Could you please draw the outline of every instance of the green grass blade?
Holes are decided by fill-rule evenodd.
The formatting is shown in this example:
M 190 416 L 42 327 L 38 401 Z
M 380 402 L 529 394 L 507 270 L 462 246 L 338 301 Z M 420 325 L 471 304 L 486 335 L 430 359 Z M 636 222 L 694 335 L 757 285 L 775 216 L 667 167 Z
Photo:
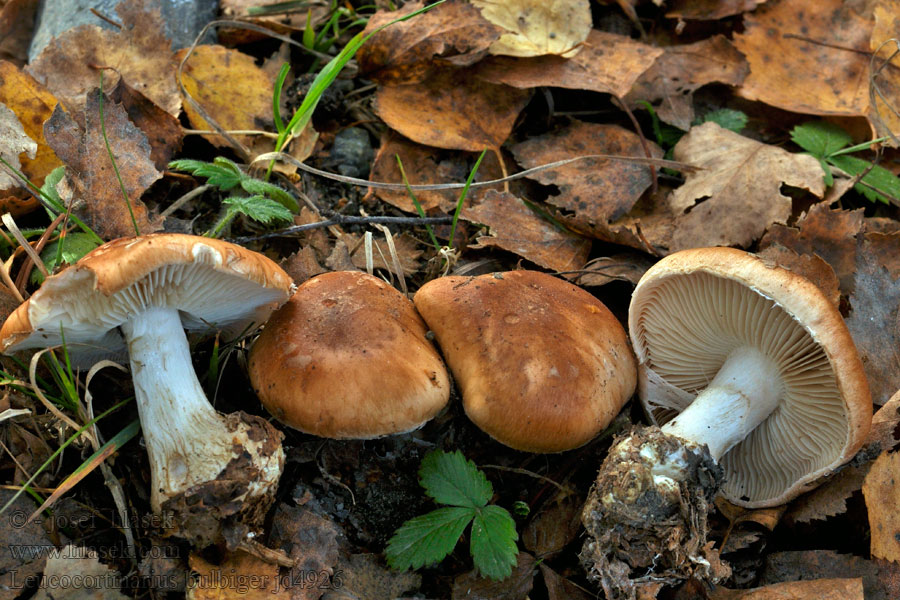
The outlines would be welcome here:
M 273 96 L 273 114 L 276 127 L 279 134 L 285 130 L 285 126 L 281 116 L 280 110 L 282 91 L 285 79 L 290 71 L 290 63 L 283 63 L 276 80 Z
M 399 154 L 395 154 L 396 160 L 397 160 L 403 182 L 419 216 L 425 219 L 426 215 L 425 212 L 412 189 L 411 188 L 401 160 Z M 437 252 L 440 252 L 441 246 L 430 224 L 426 222 L 425 226 L 431 240 Z
M 455 233 L 460 213 L 465 199 L 468 193 L 469 188 L 488 149 L 483 150 L 469 174 L 465 185 L 461 192 L 452 220 L 450 236 L 448 244 L 450 248 L 453 248 Z

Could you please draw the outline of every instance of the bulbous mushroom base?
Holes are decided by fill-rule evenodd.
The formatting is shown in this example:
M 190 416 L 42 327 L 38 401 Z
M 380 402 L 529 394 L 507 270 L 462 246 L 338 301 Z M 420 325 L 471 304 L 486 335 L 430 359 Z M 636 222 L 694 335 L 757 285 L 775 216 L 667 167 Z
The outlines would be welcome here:
M 708 529 L 707 518 L 711 502 L 724 478 L 724 472 L 705 447 L 664 433 L 657 427 L 638 427 L 615 441 L 601 467 L 583 510 L 582 519 L 589 536 L 580 557 L 591 578 L 599 581 L 609 599 L 635 599 L 638 586 L 654 583 L 674 584 L 692 577 L 716 583 L 730 575 L 730 568 L 719 559 L 718 553 L 707 540 Z
M 232 435 L 233 442 L 231 459 L 214 479 L 197 484 L 166 499 L 161 505 L 163 536 L 187 539 L 199 548 L 223 543 L 230 548 L 235 548 L 259 530 L 267 512 L 274 501 L 279 479 L 284 467 L 284 454 L 281 443 L 283 434 L 262 417 L 239 412 L 222 416 L 225 427 Z

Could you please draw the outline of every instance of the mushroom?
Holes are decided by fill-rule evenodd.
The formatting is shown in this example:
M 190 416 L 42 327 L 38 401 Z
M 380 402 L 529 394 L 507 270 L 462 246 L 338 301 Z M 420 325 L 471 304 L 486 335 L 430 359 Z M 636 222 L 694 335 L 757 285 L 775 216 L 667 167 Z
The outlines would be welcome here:
M 653 425 L 617 439 L 604 462 L 583 512 L 583 520 L 591 537 L 581 555 L 610 598 L 635 597 L 635 586 L 651 580 L 674 582 L 691 576 L 716 581 L 730 572 L 706 540 L 708 506 L 717 492 L 733 503 L 752 508 L 780 505 L 810 489 L 854 455 L 863 442 L 871 422 L 872 404 L 861 361 L 839 312 L 810 281 L 748 253 L 730 248 L 703 248 L 679 252 L 662 259 L 645 274 L 634 291 L 629 314 L 630 333 L 638 360 L 638 392 Z M 632 569 L 641 569 L 637 578 L 631 580 Z
M 337 439 L 370 439 L 417 429 L 443 409 L 449 400 L 449 380 L 441 358 L 426 336 L 426 328 L 410 300 L 382 280 L 359 271 L 342 271 L 319 275 L 304 282 L 288 302 L 274 314 L 250 351 L 249 370 L 251 381 L 263 404 L 278 420 L 305 433 Z
M 592 439 L 610 423 L 635 390 L 635 360 L 622 325 L 598 299 L 574 285 L 541 272 L 521 270 L 473 277 L 442 277 L 423 285 L 414 297 L 415 305 L 433 332 L 461 391 L 464 409 L 471 420 L 494 439 L 515 449 L 532 452 L 560 452 L 579 447 Z
M 261 516 L 274 494 L 284 461 L 279 432 L 262 418 L 239 413 L 223 416 L 216 412 L 207 400 L 193 368 L 186 332 L 220 329 L 240 333 L 264 322 L 271 311 L 288 299 L 293 284 L 288 276 L 269 258 L 224 241 L 179 234 L 156 234 L 115 240 L 92 251 L 74 265 L 53 276 L 6 320 L 0 332 L 0 348 L 4 353 L 64 344 L 75 364 L 88 364 L 105 356 L 128 353 L 138 409 L 151 470 L 151 505 L 154 512 L 178 511 L 183 520 L 183 536 L 209 542 L 216 536 L 203 530 L 232 513 L 250 522 Z

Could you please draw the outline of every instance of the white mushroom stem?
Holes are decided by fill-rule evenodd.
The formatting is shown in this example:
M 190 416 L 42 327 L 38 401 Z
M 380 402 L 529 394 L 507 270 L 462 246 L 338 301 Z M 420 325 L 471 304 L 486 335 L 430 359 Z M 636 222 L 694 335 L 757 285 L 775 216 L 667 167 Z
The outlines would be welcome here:
M 235 435 L 228 430 L 222 417 L 209 404 L 192 365 L 189 346 L 178 311 L 171 308 L 152 307 L 133 317 L 121 327 L 128 345 L 136 399 L 152 475 L 151 505 L 158 513 L 163 502 L 197 484 L 214 480 L 232 458 Z
M 775 410 L 781 395 L 782 385 L 777 367 L 774 362 L 754 347 L 741 347 L 731 353 L 709 385 L 689 406 L 674 419 L 662 427 L 663 432 L 701 444 L 707 444 L 711 455 L 717 461 L 729 450 L 747 436 Z

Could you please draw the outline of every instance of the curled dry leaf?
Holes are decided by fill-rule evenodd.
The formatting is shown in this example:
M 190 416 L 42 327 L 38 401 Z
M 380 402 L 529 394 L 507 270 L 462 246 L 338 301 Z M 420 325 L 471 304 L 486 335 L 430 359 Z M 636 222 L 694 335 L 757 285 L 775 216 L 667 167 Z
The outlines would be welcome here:
M 75 193 L 75 199 L 84 201 L 85 218 L 89 226 L 102 238 L 108 240 L 135 234 L 129 210 L 109 155 L 102 133 L 100 113 L 100 92 L 96 90 L 87 97 L 83 128 L 59 106 L 45 125 L 45 135 L 48 143 L 68 167 L 66 177 Z M 150 219 L 147 208 L 140 199 L 146 189 L 161 176 L 150 158 L 150 146 L 145 135 L 132 124 L 121 104 L 105 99 L 103 103 L 103 117 L 107 137 L 141 235 L 161 229 L 161 219 Z
M 650 68 L 642 74 L 624 99 L 633 106 L 641 99 L 657 104 L 656 111 L 660 119 L 685 131 L 689 130 L 695 118 L 693 106 L 693 91 L 705 85 L 715 82 L 736 86 L 741 84 L 749 71 L 747 61 L 728 39 L 720 34 L 692 44 L 667 47 Z
M 486 53 L 491 44 L 501 36 L 502 28 L 487 21 L 475 7 L 460 0 L 450 0 L 413 19 L 394 24 L 376 34 L 360 48 L 357 57 L 361 73 L 379 83 L 388 84 L 416 83 L 423 80 L 434 67 L 433 60 L 445 61 L 457 66 L 468 66 L 481 59 Z M 410 2 L 399 10 L 390 12 L 379 11 L 369 20 L 364 33 L 368 33 L 393 20 L 423 7 L 423 2 Z
M 176 66 L 160 13 L 145 7 L 145 0 L 118 3 L 116 10 L 123 24 L 123 29 L 113 31 L 92 25 L 83 25 L 69 30 L 51 41 L 34 61 L 26 68 L 27 72 L 44 85 L 71 110 L 81 111 L 85 106 L 88 93 L 99 85 L 99 68 L 109 67 L 104 74 L 104 89 L 111 89 L 120 76 L 171 115 L 178 116 L 181 106 L 181 99 L 174 76 Z
M 546 55 L 555 55 L 570 58 L 576 55 L 593 27 L 589 0 L 472 0 L 473 4 L 480 9 L 484 18 L 506 30 L 491 46 L 490 54 L 522 57 L 530 57 Z
M 507 86 L 487 83 L 478 80 L 465 70 L 448 68 L 432 72 L 426 80 L 414 85 L 382 86 L 376 94 L 376 112 L 390 127 L 416 142 L 441 148 L 479 152 L 486 148 L 498 149 L 508 137 L 519 114 L 531 96 L 531 92 Z
M 30 158 L 34 158 L 38 145 L 25 132 L 15 113 L 4 105 L 0 103 L 0 157 L 18 170 L 21 166 L 19 156 L 24 153 Z M 7 174 L 4 169 L 0 169 L 0 194 L 7 190 L 21 186 L 18 180 Z
M 519 88 L 554 87 L 594 91 L 624 97 L 643 73 L 652 66 L 657 57 L 663 54 L 664 50 L 632 40 L 626 36 L 596 30 L 592 30 L 579 53 L 572 60 L 554 56 L 527 58 L 493 57 L 479 63 L 476 73 L 477 77 L 493 83 L 504 84 Z
M 495 246 L 514 253 L 542 267 L 560 272 L 575 271 L 582 268 L 590 250 L 590 242 L 570 232 L 540 215 L 523 201 L 509 193 L 490 190 L 479 195 L 475 203 L 463 208 L 461 217 L 471 222 L 481 223 L 489 227 L 489 234 L 478 236 L 476 245 L 468 246 L 475 249 Z
M 772 223 L 786 223 L 791 214 L 791 200 L 779 191 L 783 183 L 808 190 L 819 198 L 824 192 L 823 172 L 818 160 L 808 155 L 794 154 L 733 133 L 712 122 L 708 122 L 694 128 L 680 140 L 674 149 L 674 159 L 702 168 L 696 172 L 687 174 L 683 185 L 672 192 L 669 201 L 674 214 L 674 228 L 668 248 L 670 252 L 693 247 L 737 245 L 745 248 L 760 237 Z

